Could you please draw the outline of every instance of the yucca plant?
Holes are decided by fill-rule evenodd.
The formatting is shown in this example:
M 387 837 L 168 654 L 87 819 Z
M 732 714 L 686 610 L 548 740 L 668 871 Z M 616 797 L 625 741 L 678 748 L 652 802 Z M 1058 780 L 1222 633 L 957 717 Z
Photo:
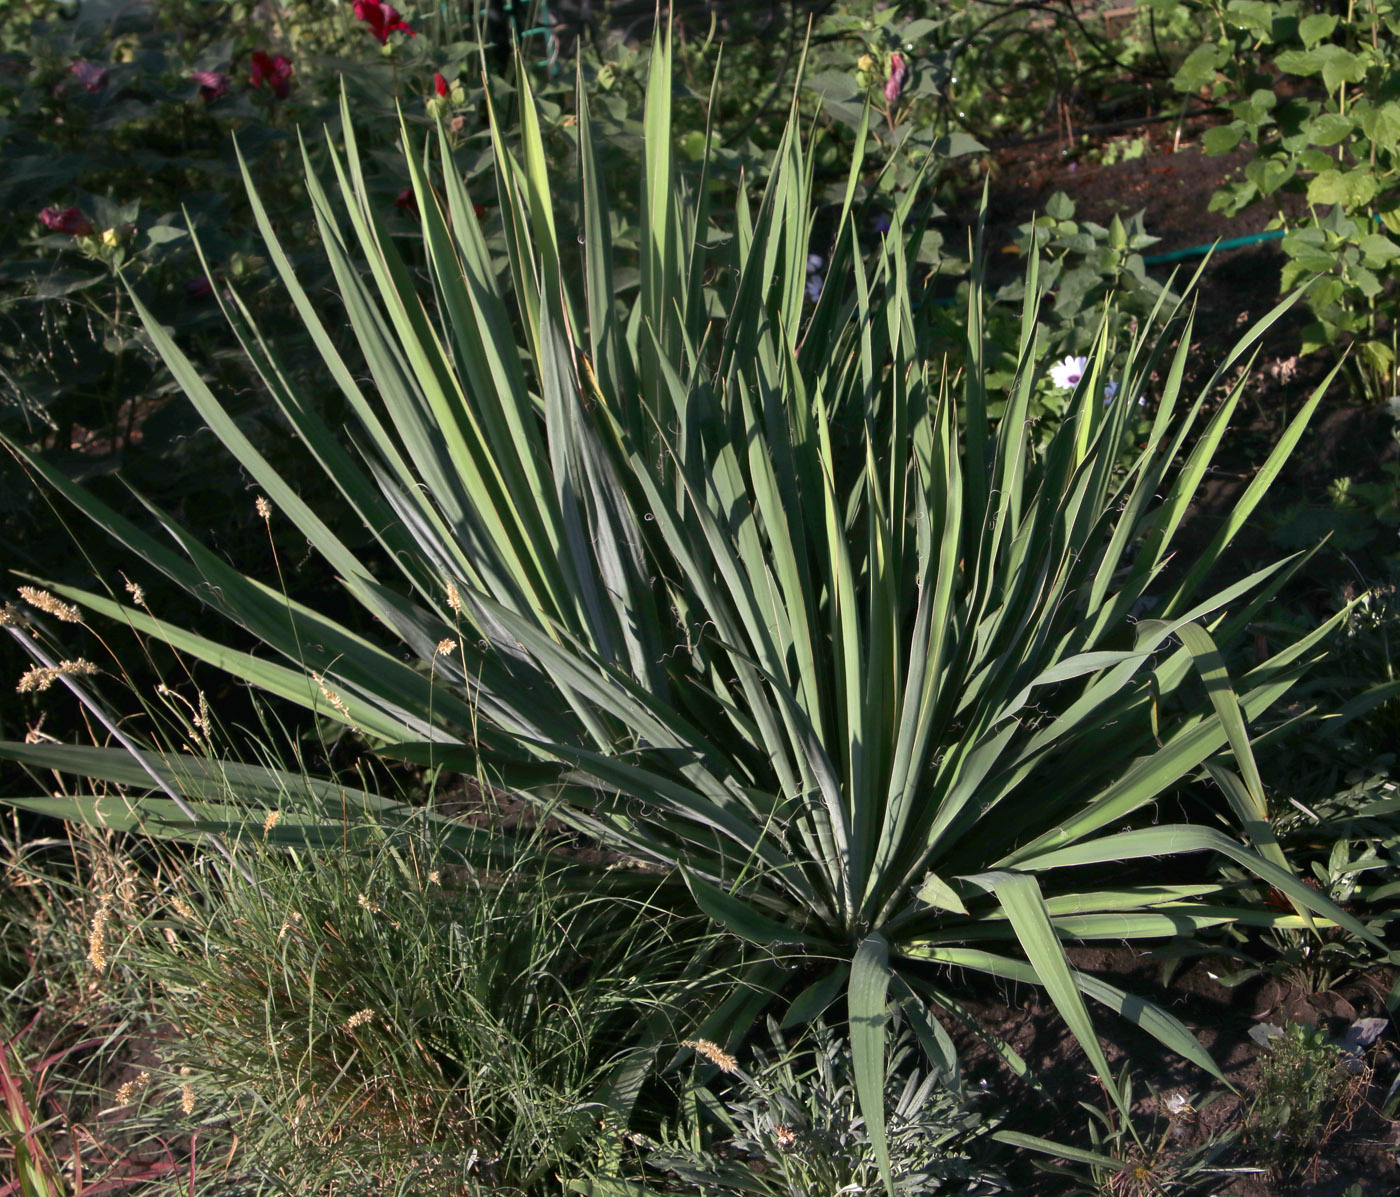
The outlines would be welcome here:
M 1026 436 L 1028 398 L 1044 367 L 1035 335 L 1038 277 L 1031 268 L 1015 380 L 993 427 L 982 366 L 982 287 L 972 286 L 964 346 L 931 344 L 918 309 L 912 188 L 877 251 L 865 255 L 855 234 L 865 129 L 859 136 L 819 302 L 803 299 L 814 224 L 809 161 L 791 124 L 756 207 L 741 190 L 726 234 L 713 225 L 705 174 L 687 186 L 671 158 L 668 47 L 656 39 L 647 98 L 637 291 L 622 291 L 585 93 L 576 106 L 582 229 L 557 228 L 542 134 L 523 75 L 518 138 L 491 122 L 502 240 L 487 241 L 440 129 L 436 155 L 407 153 L 423 227 L 424 270 L 410 268 L 371 202 L 347 110 L 330 192 L 307 166 L 311 202 L 344 308 L 330 316 L 301 288 L 249 181 L 253 210 L 275 266 L 354 419 L 331 429 L 281 368 L 277 348 L 232 295 L 228 311 L 286 422 L 376 544 L 360 554 L 267 462 L 158 322 L 136 301 L 152 342 L 205 420 L 264 492 L 266 519 L 292 522 L 377 626 L 371 636 L 237 571 L 159 510 L 173 552 L 35 457 L 30 468 L 137 555 L 263 642 L 267 653 L 239 652 L 109 596 L 55 585 L 62 596 L 347 728 L 379 756 L 470 774 L 549 809 L 618 853 L 671 871 L 674 901 L 697 904 L 731 935 L 759 946 L 749 978 L 700 1030 L 730 1042 L 780 993 L 800 1021 L 845 996 L 862 1107 L 880 1109 L 885 1009 L 901 1002 L 936 1066 L 956 1085 L 957 1056 L 933 1008 L 965 1018 L 957 978 L 965 971 L 1043 985 L 1103 1079 L 1111 1079 L 1083 998 L 1093 997 L 1213 1073 L 1212 1062 L 1179 1021 L 1072 967 L 1063 943 L 1175 936 L 1233 921 L 1304 927 L 1316 916 L 1365 932 L 1291 873 L 1274 840 L 1247 730 L 1317 656 L 1325 626 L 1232 680 L 1223 656 L 1289 573 L 1281 562 L 1202 595 L 1205 582 L 1301 437 L 1323 391 L 1314 392 L 1207 545 L 1183 561 L 1174 541 L 1245 386 L 1224 379 L 1286 303 L 1257 324 L 1192 400 L 1182 395 L 1192 333 L 1127 345 L 1116 403 L 1104 405 L 1102 370 L 1092 367 L 1043 453 Z M 260 819 L 275 777 L 203 758 L 64 746 L 7 744 L 11 759 L 129 784 L 131 817 L 168 830 L 183 823 L 178 803 L 210 825 Z M 1295 914 L 1258 910 L 1176 858 L 1192 852 L 1228 856 L 1295 903 Z M 1144 808 L 1208 773 L 1234 826 L 1153 825 Z M 338 837 L 343 787 L 298 781 L 306 811 L 279 834 Z M 1117 465 L 1132 402 L 1161 373 L 1152 430 L 1125 470 Z M 353 325 L 369 377 L 337 354 L 325 326 L 334 318 Z

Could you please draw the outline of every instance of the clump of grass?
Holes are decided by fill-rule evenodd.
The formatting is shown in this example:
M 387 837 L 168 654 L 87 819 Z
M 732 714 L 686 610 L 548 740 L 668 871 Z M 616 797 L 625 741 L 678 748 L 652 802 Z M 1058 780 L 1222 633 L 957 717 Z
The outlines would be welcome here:
M 566 884 L 542 841 L 502 855 L 489 869 L 452 860 L 427 832 L 398 829 L 372 850 L 357 853 L 283 852 L 254 836 L 237 847 L 239 861 L 256 876 L 252 885 L 220 859 L 187 860 L 162 912 L 131 952 L 155 984 L 153 1005 L 175 1032 L 160 1050 L 174 1077 L 182 1066 L 186 1100 L 238 1134 L 245 1176 L 295 1176 L 299 1193 L 368 1184 L 375 1190 L 532 1193 L 582 1159 L 596 1159 L 599 1136 L 626 1118 L 615 1081 L 630 1058 L 649 1056 L 645 1028 L 656 1020 L 658 1040 L 676 1033 L 660 997 L 669 981 L 681 997 L 683 974 L 698 952 L 689 927 L 650 908 L 636 878 L 621 876 L 612 889 L 582 893 Z
M 6 1000 L 0 1013 L 12 1089 L 40 1127 L 29 1154 L 55 1178 L 81 1141 L 88 1175 L 139 1175 L 147 1193 L 179 1192 L 217 1172 L 222 1192 L 531 1193 L 557 1191 L 557 1178 L 616 1155 L 644 1065 L 682 1033 L 688 1000 L 706 991 L 708 944 L 698 925 L 662 915 L 647 899 L 656 879 L 620 867 L 586 893 L 569 883 L 544 832 L 521 844 L 499 835 L 497 855 L 464 862 L 424 828 L 380 832 L 375 847 L 345 852 L 288 850 L 276 840 L 280 819 L 272 814 L 233 846 L 237 864 L 195 846 L 149 844 L 75 826 L 68 840 L 35 840 L 9 848 L 2 957 Z M 368 824 L 354 828 L 355 844 L 375 834 Z

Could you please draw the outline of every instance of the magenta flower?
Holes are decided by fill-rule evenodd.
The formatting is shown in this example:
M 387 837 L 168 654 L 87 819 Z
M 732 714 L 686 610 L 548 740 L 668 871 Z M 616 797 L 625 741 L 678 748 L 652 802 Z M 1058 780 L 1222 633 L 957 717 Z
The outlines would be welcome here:
M 356 17 L 368 25 L 371 32 L 381 44 L 386 44 L 390 35 L 397 31 L 402 31 L 412 37 L 417 37 L 416 33 L 403 19 L 393 6 L 380 0 L 355 0 L 353 8 Z
M 199 85 L 201 98 L 207 102 L 215 101 L 227 94 L 230 84 L 229 76 L 221 72 L 215 71 L 194 71 L 191 76 L 191 80 Z
M 63 210 L 50 206 L 39 212 L 39 220 L 49 229 L 55 232 L 76 236 L 87 236 L 93 233 L 93 227 L 78 207 L 71 207 Z
M 891 57 L 890 73 L 884 90 L 885 98 L 889 104 L 895 104 L 902 90 L 907 71 L 906 65 L 900 53 L 893 53 Z
M 265 81 L 278 99 L 286 99 L 290 91 L 290 80 L 293 70 L 290 60 L 281 54 L 269 55 L 266 51 L 258 50 L 251 55 L 251 75 L 250 80 L 253 87 L 261 87 Z
M 415 193 L 411 187 L 406 187 L 399 193 L 394 202 L 396 206 L 405 212 L 415 217 L 419 216 L 419 211 Z
M 70 69 L 84 88 L 91 93 L 99 92 L 106 83 L 108 73 L 106 69 L 100 65 L 82 60 L 78 60 L 71 65 Z

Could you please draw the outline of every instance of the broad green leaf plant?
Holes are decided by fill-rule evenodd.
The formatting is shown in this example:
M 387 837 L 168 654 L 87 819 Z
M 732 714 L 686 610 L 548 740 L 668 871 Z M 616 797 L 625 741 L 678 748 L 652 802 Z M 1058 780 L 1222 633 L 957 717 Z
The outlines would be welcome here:
M 266 496 L 268 519 L 293 523 L 378 629 L 369 636 L 232 567 L 161 511 L 168 548 L 37 457 L 29 467 L 133 553 L 257 637 L 264 651 L 239 651 L 100 593 L 53 585 L 63 598 L 352 730 L 368 753 L 479 776 L 548 809 L 621 855 L 668 871 L 674 897 L 756 948 L 748 980 L 697 1030 L 730 1044 L 776 999 L 799 1021 L 845 999 L 857 1092 L 868 1115 L 882 1106 L 887 1008 L 900 1003 L 935 1066 L 956 1086 L 957 1054 L 935 1010 L 966 1019 L 961 978 L 970 973 L 1043 985 L 1104 1081 L 1112 1079 L 1085 998 L 1119 1012 L 1213 1074 L 1211 1059 L 1176 1018 L 1073 966 L 1066 944 L 1186 936 L 1223 923 L 1362 928 L 1294 876 L 1274 840 L 1247 729 L 1317 657 L 1326 627 L 1233 677 L 1224 657 L 1289 571 L 1281 562 L 1215 589 L 1202 587 L 1300 439 L 1322 393 L 1313 394 L 1204 548 L 1183 556 L 1175 539 L 1245 386 L 1220 384 L 1284 304 L 1259 323 L 1192 400 L 1183 394 L 1191 324 L 1178 319 L 1179 344 L 1133 342 L 1115 403 L 1092 365 L 1044 451 L 1031 449 L 1026 407 L 1044 368 L 1033 319 L 1041 286 L 1032 266 L 1015 378 L 994 427 L 982 365 L 982 284 L 971 287 L 962 370 L 951 372 L 925 332 L 912 265 L 921 233 L 909 190 L 877 252 L 861 253 L 853 211 L 862 181 L 862 124 L 819 301 L 803 296 L 814 225 L 809 160 L 791 124 L 757 203 L 742 193 L 721 234 L 703 176 L 686 186 L 671 155 L 668 47 L 659 36 L 651 59 L 636 290 L 622 289 L 586 94 L 577 96 L 583 228 L 557 227 L 539 125 L 523 73 L 518 135 L 492 124 L 504 259 L 489 245 L 439 128 L 435 152 L 408 151 L 428 269 L 411 271 L 366 189 L 348 113 L 330 187 L 308 170 L 310 199 L 343 304 L 331 313 L 303 290 L 249 182 L 254 212 L 273 263 L 353 416 L 345 429 L 328 427 L 280 368 L 277 345 L 232 298 L 228 312 L 289 427 L 376 543 L 359 553 L 267 462 L 170 335 L 137 303 L 152 342 L 206 422 Z M 175 829 L 181 806 L 213 826 L 262 823 L 271 772 L 227 770 L 201 755 L 7 743 L 9 758 L 123 783 L 133 820 Z M 1292 914 L 1251 906 L 1191 855 L 1225 856 L 1296 904 Z M 307 815 L 278 833 L 335 836 L 342 789 L 312 780 Z M 1152 429 L 1125 470 L 1117 465 L 1126 427 L 1154 372 L 1162 377 Z M 1223 798 L 1207 826 L 1169 815 L 1173 793 L 1195 780 Z M 343 318 L 355 328 L 364 363 L 338 356 L 325 326 Z M 350 798 L 391 818 L 399 808 L 363 792 Z M 881 1117 L 870 1130 L 889 1181 Z
M 1195 13 L 1204 42 L 1187 56 L 1174 80 L 1177 90 L 1229 101 L 1230 120 L 1206 131 L 1201 142 L 1206 153 L 1220 155 L 1251 145 L 1255 151 L 1241 174 L 1214 194 L 1209 207 L 1232 216 L 1259 202 L 1273 207 L 1271 227 L 1284 229 L 1282 287 L 1285 291 L 1318 274 L 1306 300 L 1316 320 L 1303 333 L 1304 353 L 1331 345 L 1351 348 L 1348 364 L 1359 397 L 1382 403 L 1400 389 L 1393 294 L 1400 258 L 1400 57 L 1396 52 L 1400 12 L 1389 0 L 1327 8 L 1288 0 L 1282 3 L 1229 0 L 1161 0 L 1152 7 L 1165 17 L 1180 9 Z M 1303 196 L 1307 210 L 1284 204 L 1287 195 Z

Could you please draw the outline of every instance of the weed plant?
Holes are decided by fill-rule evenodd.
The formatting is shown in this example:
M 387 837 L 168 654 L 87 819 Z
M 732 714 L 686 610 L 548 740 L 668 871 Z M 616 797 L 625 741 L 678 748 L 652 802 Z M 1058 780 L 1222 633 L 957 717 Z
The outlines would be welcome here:
M 1313 1164 L 1337 1134 L 1347 1129 L 1363 1104 L 1370 1087 L 1370 1069 L 1331 1043 L 1324 1029 L 1289 1022 L 1269 1042 L 1259 1061 L 1260 1070 L 1247 1121 L 1247 1141 L 1253 1154 L 1280 1179 L 1290 1180 Z
M 1150 1089 L 1146 1111 L 1139 1113 L 1144 1102 L 1134 1100 L 1131 1067 L 1125 1064 L 1113 1082 L 1116 1096 L 1101 1107 L 1085 1102 L 1079 1103 L 1089 1114 L 1089 1148 L 1080 1148 L 1017 1132 L 1003 1132 L 997 1137 L 1007 1144 L 1057 1159 L 1038 1165 L 1047 1173 L 1064 1179 L 1064 1192 L 1102 1197 L 1199 1197 L 1218 1191 L 1229 1173 L 1257 1173 L 1263 1169 L 1227 1166 L 1227 1157 L 1240 1134 L 1234 1129 L 1207 1131 L 1202 1126 L 1201 1112 L 1224 1091 L 1218 1091 L 1205 1099 L 1178 1091 L 1166 1096 Z
M 189 876 L 191 917 L 171 919 L 175 939 L 147 938 L 144 962 L 160 980 L 160 1006 L 174 1021 L 201 1076 L 239 1110 L 246 1154 L 262 1171 L 295 1171 L 302 1184 L 319 1191 L 335 1183 L 408 1185 L 407 1190 L 529 1192 L 593 1159 L 611 1116 L 602 1091 L 638 1048 L 638 1032 L 662 1006 L 667 981 L 677 982 L 698 951 L 673 919 L 608 893 L 582 894 L 562 884 L 546 854 L 527 853 L 488 869 L 455 864 L 435 852 L 429 840 L 396 836 L 371 855 L 295 854 L 286 859 L 254 852 L 259 885 L 251 888 L 219 865 Z
M 1347 347 L 1347 366 L 1357 398 L 1381 404 L 1398 390 L 1394 297 L 1400 233 L 1400 191 L 1396 185 L 1396 148 L 1400 130 L 1400 105 L 1394 100 L 1400 68 L 1395 49 L 1400 18 L 1390 4 L 1351 5 L 1331 11 L 1293 2 L 1257 8 L 1218 0 L 1167 0 L 1154 7 L 1167 17 L 1184 8 L 1198 21 L 1197 44 L 1174 77 L 1177 89 L 1226 103 L 1231 119 L 1206 131 L 1201 143 L 1208 154 L 1226 154 L 1245 144 L 1255 150 L 1244 169 L 1213 196 L 1210 207 L 1232 216 L 1257 203 L 1273 209 L 1272 227 L 1284 229 L 1283 290 L 1312 277 L 1307 302 L 1315 320 L 1303 331 L 1303 352 Z M 1283 201 L 1286 194 L 1303 195 L 1307 206 L 1298 217 Z

